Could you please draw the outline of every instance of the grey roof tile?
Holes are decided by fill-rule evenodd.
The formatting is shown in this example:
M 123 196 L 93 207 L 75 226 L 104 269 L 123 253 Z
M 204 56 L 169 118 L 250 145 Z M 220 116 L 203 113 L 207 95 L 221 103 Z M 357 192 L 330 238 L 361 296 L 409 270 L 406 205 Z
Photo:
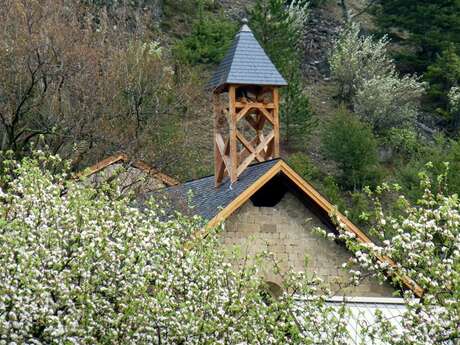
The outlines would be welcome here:
M 209 89 L 215 89 L 226 84 L 270 85 L 277 86 L 285 86 L 288 84 L 273 64 L 263 49 L 255 38 L 252 32 L 247 25 L 243 25 L 240 31 L 236 36 L 229 50 L 211 79 L 208 85 Z
M 197 215 L 202 217 L 207 220 L 210 220 L 219 213 L 219 211 L 227 206 L 278 162 L 280 159 L 274 159 L 249 166 L 241 175 L 235 183 L 231 184 L 228 178 L 219 187 L 215 187 L 215 180 L 214 176 L 210 176 L 187 182 L 180 185 L 166 188 L 142 196 L 137 201 L 140 205 L 145 204 L 145 200 L 152 197 L 160 202 L 166 200 L 167 205 L 162 205 L 166 210 L 168 214 L 173 215 L 174 211 L 178 211 L 185 215 Z

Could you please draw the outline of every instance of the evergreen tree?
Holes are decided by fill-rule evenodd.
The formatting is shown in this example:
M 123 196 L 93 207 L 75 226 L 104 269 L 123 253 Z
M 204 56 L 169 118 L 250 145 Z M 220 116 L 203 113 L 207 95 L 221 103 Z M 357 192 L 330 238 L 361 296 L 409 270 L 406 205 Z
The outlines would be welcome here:
M 283 0 L 271 0 L 267 1 L 257 0 L 250 14 L 251 19 L 250 24 L 257 38 L 288 83 L 287 87 L 282 90 L 284 104 L 281 110 L 281 118 L 286 144 L 301 145 L 305 135 L 314 124 L 310 110 L 308 97 L 303 92 L 303 83 L 301 69 L 301 48 L 304 28 L 307 15 L 307 2 L 293 1 L 287 3 Z
M 401 62 L 408 62 L 412 71 L 421 72 L 425 71 L 428 66 L 434 62 L 438 54 L 453 44 L 460 50 L 460 0 L 386 0 L 379 3 L 381 3 L 377 11 L 378 17 L 378 23 L 381 29 L 386 32 L 395 32 L 395 30 L 401 29 L 410 35 L 406 42 L 418 48 L 413 56 L 412 53 L 399 57 Z
M 451 46 L 442 52 L 433 64 L 428 67 L 428 70 L 424 78 L 430 82 L 430 88 L 428 93 L 432 102 L 434 107 L 437 108 L 438 113 L 442 114 L 450 120 L 453 120 L 452 115 L 449 111 L 449 98 L 448 94 L 452 87 L 460 86 L 460 57 L 456 52 L 455 47 Z

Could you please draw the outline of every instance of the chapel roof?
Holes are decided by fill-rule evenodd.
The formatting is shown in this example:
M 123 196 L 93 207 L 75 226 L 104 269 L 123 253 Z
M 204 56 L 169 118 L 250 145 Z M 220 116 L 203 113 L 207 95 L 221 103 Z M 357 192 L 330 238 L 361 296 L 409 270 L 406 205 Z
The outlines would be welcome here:
M 236 182 L 232 184 L 228 178 L 216 188 L 215 183 L 215 179 L 214 175 L 209 176 L 186 182 L 176 186 L 156 191 L 145 197 L 166 197 L 172 204 L 165 207 L 190 215 L 197 215 L 209 221 L 216 217 L 220 211 L 228 206 L 258 180 L 278 162 L 282 159 L 275 159 L 251 165 L 245 170 Z

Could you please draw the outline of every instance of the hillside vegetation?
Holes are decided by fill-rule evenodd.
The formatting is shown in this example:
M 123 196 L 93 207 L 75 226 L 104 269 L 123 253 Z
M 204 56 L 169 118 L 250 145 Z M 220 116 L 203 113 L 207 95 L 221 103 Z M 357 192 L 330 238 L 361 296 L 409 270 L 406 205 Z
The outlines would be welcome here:
M 69 2 L 64 0 L 0 0 L 0 149 L 13 151 L 18 159 L 36 148 L 45 149 L 72 160 L 75 171 L 116 152 L 123 151 L 150 162 L 167 173 L 186 180 L 212 173 L 212 113 L 209 94 L 205 86 L 245 17 L 258 39 L 289 84 L 282 92 L 282 149 L 284 158 L 357 222 L 365 222 L 358 216 L 369 209 L 369 199 L 364 191 L 368 185 L 372 189 L 383 182 L 398 183 L 409 198 L 416 199 L 424 192 L 417 182 L 419 172 L 437 175 L 444 172 L 448 161 L 448 187 L 450 192 L 460 192 L 460 178 L 456 172 L 460 164 L 460 144 L 457 139 L 460 122 L 460 2 L 452 0 L 424 1 L 394 0 L 388 1 L 344 0 L 338 1 L 268 0 L 222 1 L 212 0 L 82 0 Z

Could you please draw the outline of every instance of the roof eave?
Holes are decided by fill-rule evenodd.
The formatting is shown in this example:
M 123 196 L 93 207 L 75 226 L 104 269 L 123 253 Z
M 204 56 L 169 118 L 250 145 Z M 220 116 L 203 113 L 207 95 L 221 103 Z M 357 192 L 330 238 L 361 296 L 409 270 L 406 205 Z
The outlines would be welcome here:
M 290 179 L 308 196 L 322 209 L 329 215 L 335 215 L 339 221 L 344 225 L 344 230 L 354 233 L 359 243 L 373 243 L 367 235 L 363 232 L 345 216 L 341 213 L 323 196 L 311 185 L 299 175 L 286 163 L 282 159 L 263 175 L 208 222 L 206 227 L 203 231 L 202 235 L 206 235 L 209 229 L 219 225 L 228 218 L 264 185 L 278 173 L 283 173 Z M 409 277 L 400 275 L 396 273 L 396 276 L 401 280 L 405 287 L 412 291 L 418 298 L 423 296 L 424 290 L 414 281 Z M 392 267 L 396 267 L 396 263 L 391 259 L 387 257 L 376 257 L 379 261 L 387 263 Z

